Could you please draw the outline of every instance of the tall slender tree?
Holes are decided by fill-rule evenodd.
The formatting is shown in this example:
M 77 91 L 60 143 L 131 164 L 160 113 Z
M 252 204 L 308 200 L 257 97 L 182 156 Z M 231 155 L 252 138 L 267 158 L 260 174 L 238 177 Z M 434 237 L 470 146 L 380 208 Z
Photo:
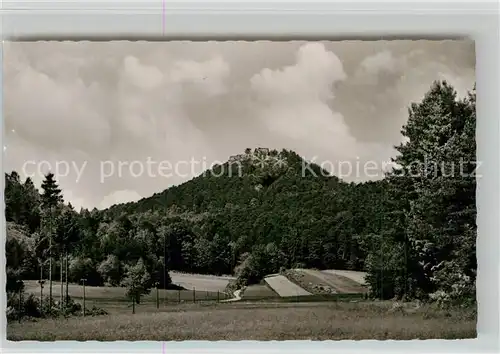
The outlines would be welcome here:
M 52 302 L 52 280 L 53 264 L 52 266 L 53 258 L 53 244 L 54 224 L 56 213 L 59 207 L 63 202 L 62 192 L 55 179 L 55 175 L 51 172 L 46 174 L 41 186 L 42 190 L 41 200 L 42 206 L 47 223 L 48 226 L 47 235 L 49 246 L 49 301 Z

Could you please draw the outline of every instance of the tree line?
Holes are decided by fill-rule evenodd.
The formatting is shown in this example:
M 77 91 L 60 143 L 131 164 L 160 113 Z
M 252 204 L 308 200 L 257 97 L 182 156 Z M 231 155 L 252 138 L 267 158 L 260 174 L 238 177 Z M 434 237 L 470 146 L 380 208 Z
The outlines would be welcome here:
M 135 294 L 146 292 L 154 283 L 167 288 L 171 282 L 168 272 L 172 270 L 212 274 L 235 274 L 238 287 L 259 282 L 264 275 L 295 267 L 360 270 L 367 271 L 372 296 L 380 298 L 403 297 L 455 301 L 473 300 L 475 296 L 476 259 L 475 255 L 476 225 L 475 188 L 476 149 L 475 136 L 475 87 L 462 99 L 447 82 L 434 82 L 421 102 L 410 104 L 407 124 L 400 130 L 405 139 L 396 149 L 395 167 L 381 180 L 358 183 L 347 183 L 322 171 L 320 166 L 308 163 L 291 150 L 248 149 L 208 173 L 139 201 L 112 206 L 105 210 L 76 210 L 65 202 L 53 174 L 47 174 L 39 192 L 28 177 L 24 182 L 15 171 L 5 175 L 5 194 L 7 229 L 7 256 L 8 288 L 18 279 L 60 278 L 64 274 L 66 282 L 76 282 L 83 278 L 91 285 L 127 286 Z

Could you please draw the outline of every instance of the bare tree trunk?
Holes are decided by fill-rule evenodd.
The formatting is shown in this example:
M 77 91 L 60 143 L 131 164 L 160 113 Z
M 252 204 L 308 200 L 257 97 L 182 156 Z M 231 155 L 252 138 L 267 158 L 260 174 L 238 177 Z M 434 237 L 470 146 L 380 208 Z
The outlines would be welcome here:
M 60 256 L 60 305 L 61 309 L 63 308 L 64 290 L 63 272 L 64 268 L 63 260 L 64 260 L 63 254 L 61 251 Z
M 53 269 L 52 262 L 52 207 L 50 207 L 50 213 L 49 217 L 50 219 L 49 240 L 49 307 L 53 306 L 52 305 L 52 273 Z
M 40 286 L 40 312 L 42 315 L 43 317 L 43 262 L 40 258 L 39 262 L 40 264 L 40 278 L 39 282 Z
M 65 256 L 66 260 L 65 269 L 65 273 L 66 279 L 65 277 L 66 283 L 66 304 L 68 303 L 69 295 L 69 289 L 68 272 L 69 267 L 68 264 L 68 252 L 66 249 Z
M 51 246 L 51 239 L 49 238 L 49 278 L 49 306 L 53 305 L 52 304 L 52 267 L 53 269 L 52 263 Z

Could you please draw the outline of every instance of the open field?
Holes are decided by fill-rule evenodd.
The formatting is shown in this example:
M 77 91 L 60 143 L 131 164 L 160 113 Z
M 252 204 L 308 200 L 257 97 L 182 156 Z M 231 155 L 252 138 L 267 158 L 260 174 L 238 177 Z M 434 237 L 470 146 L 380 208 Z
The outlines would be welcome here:
M 150 305 L 139 305 L 138 313 L 134 315 L 122 308 L 112 311 L 113 315 L 94 317 L 59 319 L 43 319 L 35 322 L 9 323 L 7 327 L 7 339 L 12 340 L 39 340 L 43 341 L 60 340 L 155 340 L 159 341 L 178 340 L 281 340 L 304 339 L 320 340 L 361 339 L 451 339 L 476 337 L 476 319 L 473 313 L 465 310 L 459 311 L 443 311 L 423 307 L 414 312 L 390 312 L 390 303 L 350 303 L 346 302 L 330 303 L 257 303 L 236 302 L 232 303 L 192 304 L 173 305 L 158 309 Z
M 212 293 L 216 295 L 218 291 L 222 293 L 229 282 L 234 277 L 224 276 L 218 276 L 198 274 L 191 274 L 174 272 L 170 272 L 171 279 L 173 284 L 180 286 L 187 291 L 192 292 L 194 288 L 195 292 Z M 115 298 L 124 297 L 125 289 L 118 287 L 98 287 L 86 286 L 86 298 Z M 83 297 L 83 286 L 78 284 L 69 284 L 69 295 L 72 297 Z M 34 280 L 26 280 L 25 284 L 27 292 L 39 294 L 40 290 L 39 284 Z M 160 298 L 168 298 L 173 294 L 177 294 L 177 290 L 167 290 L 159 289 Z M 60 292 L 60 282 L 53 281 L 53 296 L 59 296 Z M 44 294 L 48 295 L 48 280 L 43 287 Z
M 183 287 L 186 290 L 169 290 L 159 289 L 158 294 L 161 302 L 196 301 L 208 300 L 227 299 L 233 297 L 224 293 L 224 289 L 232 278 L 232 277 L 170 272 L 173 284 Z M 86 299 L 100 301 L 106 300 L 121 301 L 129 301 L 125 296 L 125 288 L 117 287 L 104 287 L 85 286 Z M 78 284 L 69 284 L 69 296 L 78 299 L 83 298 L 83 286 Z M 40 287 L 37 281 L 31 280 L 25 281 L 26 292 L 40 295 Z M 60 282 L 53 282 L 52 289 L 53 295 L 56 299 L 60 297 Z M 153 288 L 151 293 L 143 297 L 144 301 L 156 301 L 156 292 Z M 43 291 L 44 295 L 49 295 L 48 282 L 46 282 Z M 66 290 L 64 286 L 64 295 Z
M 321 272 L 328 274 L 338 275 L 341 276 L 351 279 L 360 284 L 365 284 L 365 280 L 366 272 L 353 271 L 347 270 L 335 270 L 332 269 L 328 270 L 322 270 Z
M 242 293 L 241 296 L 243 300 L 268 299 L 279 298 L 279 295 L 275 292 L 268 286 L 265 284 L 256 284 L 246 287 Z
M 342 275 L 310 269 L 295 269 L 287 272 L 289 279 L 308 291 L 314 294 L 330 294 L 335 293 L 340 294 L 363 293 L 367 293 L 367 288 L 355 281 Z
M 356 300 L 362 299 L 364 294 L 367 293 L 367 287 L 347 277 L 330 272 L 325 272 L 312 269 L 294 269 L 286 271 L 284 274 L 268 274 L 261 283 L 248 286 L 242 291 L 241 296 L 243 300 L 267 300 L 293 302 L 334 301 L 347 299 Z M 354 272 L 354 277 L 360 277 L 359 272 Z M 348 274 L 352 273 L 348 271 L 338 271 Z
M 179 273 L 175 272 L 170 272 L 172 283 L 180 286 L 186 289 L 192 290 L 193 288 L 201 290 L 216 292 L 219 291 L 223 291 L 228 284 L 230 280 L 234 280 L 234 277 L 224 276 L 219 276 L 196 274 Z
M 289 280 L 283 275 L 271 275 L 273 276 L 268 276 L 264 278 L 264 280 L 270 288 L 276 292 L 279 296 L 284 297 L 289 297 L 302 296 L 313 295 L 302 288 Z
M 221 291 L 194 290 L 170 290 L 158 289 L 159 302 L 174 302 L 214 300 L 223 300 L 233 297 Z M 96 306 L 101 306 L 97 303 L 110 301 L 117 302 L 125 302 L 129 301 L 125 295 L 126 289 L 121 287 L 100 287 L 86 286 L 85 289 L 86 300 L 95 302 Z M 83 299 L 83 285 L 69 284 L 69 297 L 76 299 Z M 25 281 L 25 289 L 26 293 L 31 293 L 36 295 L 40 295 L 40 285 L 35 281 Z M 59 299 L 61 286 L 59 282 L 53 282 L 52 290 L 54 299 Z M 142 301 L 156 301 L 156 292 L 153 288 L 150 293 L 142 297 Z M 48 283 L 44 284 L 43 295 L 49 295 Z M 64 295 L 66 290 L 64 285 Z

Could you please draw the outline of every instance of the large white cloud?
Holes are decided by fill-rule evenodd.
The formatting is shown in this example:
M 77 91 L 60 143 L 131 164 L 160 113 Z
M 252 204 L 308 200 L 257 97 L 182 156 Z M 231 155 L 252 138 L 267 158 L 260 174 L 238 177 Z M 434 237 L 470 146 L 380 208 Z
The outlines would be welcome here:
M 145 197 L 186 180 L 200 172 L 200 162 L 209 167 L 214 160 L 222 161 L 248 147 L 290 148 L 307 157 L 318 156 L 319 160 L 344 161 L 388 160 L 392 152 L 392 145 L 400 141 L 399 129 L 404 122 L 407 104 L 423 95 L 433 79 L 448 78 L 461 92 L 471 88 L 474 78 L 473 46 L 466 42 L 442 43 L 403 41 L 395 44 L 368 42 L 277 43 L 267 42 L 180 42 L 156 43 L 119 41 L 110 43 L 74 42 L 50 42 L 6 43 L 4 50 L 5 170 L 26 171 L 39 185 L 46 170 L 59 168 L 59 181 L 67 199 L 77 206 L 100 207 Z M 159 177 L 157 170 L 137 177 L 129 166 L 146 168 L 148 160 L 158 163 L 165 160 L 174 168 L 181 161 L 197 161 L 196 169 Z M 25 162 L 36 161 L 41 170 Z M 103 180 L 102 167 L 109 168 Z
M 264 102 L 257 114 L 273 133 L 277 135 L 285 135 L 290 138 L 288 148 L 297 149 L 309 159 L 322 164 L 326 169 L 335 172 L 341 164 L 353 163 L 357 160 L 365 161 L 373 157 L 375 151 L 379 152 L 385 148 L 373 143 L 368 144 L 359 141 L 352 135 L 343 115 L 337 110 L 331 101 L 335 96 L 336 84 L 348 79 L 341 61 L 332 51 L 328 51 L 322 43 L 308 43 L 298 49 L 295 64 L 275 70 L 265 69 L 251 79 L 252 88 L 260 101 Z M 353 173 L 349 178 L 356 179 L 364 177 Z
M 135 161 L 145 164 L 146 159 L 167 160 L 172 163 L 195 156 L 200 158 L 211 150 L 201 131 L 196 129 L 185 112 L 184 106 L 198 100 L 203 100 L 225 92 L 225 80 L 229 72 L 229 65 L 220 57 L 199 61 L 179 59 L 171 62 L 168 66 L 162 65 L 160 55 L 156 59 L 157 65 L 142 62 L 139 58 L 131 54 L 115 57 L 90 57 L 88 61 L 85 54 L 72 51 L 78 43 L 59 43 L 59 52 L 49 53 L 47 58 L 37 56 L 41 48 L 27 43 L 11 43 L 6 52 L 5 99 L 6 125 L 9 131 L 16 131 L 7 136 L 8 153 L 6 157 L 7 169 L 23 170 L 24 162 L 36 161 L 45 167 L 40 169 L 30 164 L 27 172 L 39 184 L 42 178 L 41 171 L 46 172 L 50 168 L 55 173 L 57 163 L 80 167 L 86 164 L 81 180 L 76 183 L 76 171 L 57 176 L 61 186 L 70 190 L 71 198 L 88 207 L 109 204 L 109 197 L 101 203 L 101 199 L 115 190 L 128 189 L 138 180 L 125 168 L 120 176 L 110 176 L 103 180 L 101 176 L 102 165 L 111 162 L 115 165 Z M 186 179 L 175 176 L 168 180 L 145 177 L 151 180 L 134 193 L 150 194 Z M 84 80 L 82 73 L 88 72 L 90 66 L 95 71 L 103 71 L 105 75 Z

